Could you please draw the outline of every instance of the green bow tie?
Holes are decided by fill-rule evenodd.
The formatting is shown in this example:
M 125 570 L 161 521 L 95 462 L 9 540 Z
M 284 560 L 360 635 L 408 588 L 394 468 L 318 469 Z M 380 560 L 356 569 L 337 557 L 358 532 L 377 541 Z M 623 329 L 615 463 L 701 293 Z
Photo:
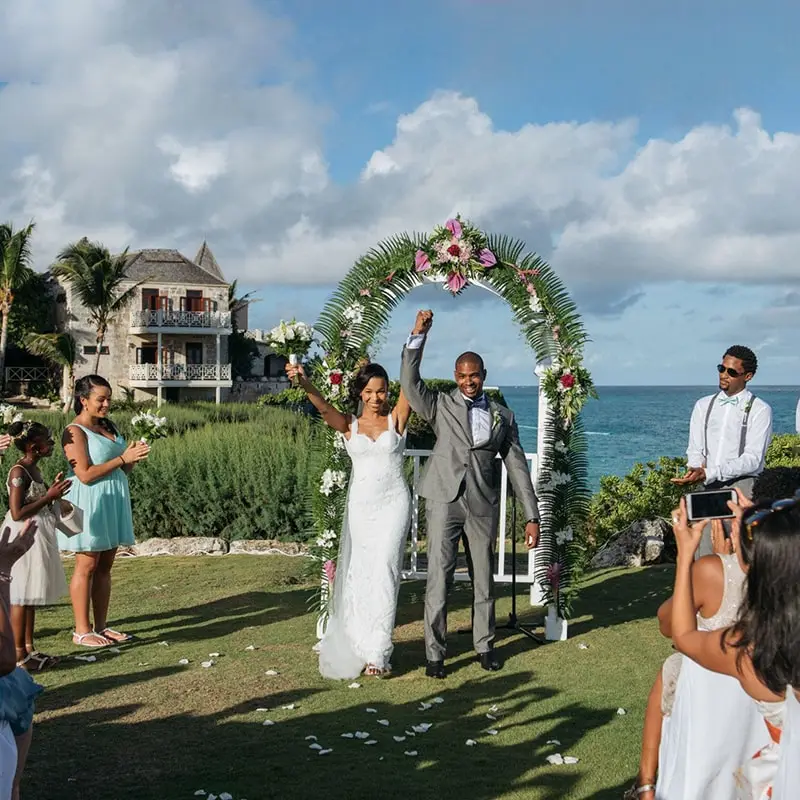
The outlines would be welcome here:
M 724 405 L 728 404 L 733 405 L 738 405 L 738 397 L 725 397 L 720 400 L 720 405 Z

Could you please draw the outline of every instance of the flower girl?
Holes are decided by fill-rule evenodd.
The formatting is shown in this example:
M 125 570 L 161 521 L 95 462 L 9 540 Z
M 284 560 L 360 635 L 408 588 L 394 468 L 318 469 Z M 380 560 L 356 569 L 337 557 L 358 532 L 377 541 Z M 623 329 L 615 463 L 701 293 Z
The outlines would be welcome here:
M 36 519 L 38 532 L 33 545 L 13 566 L 11 574 L 13 579 L 10 591 L 11 617 L 15 640 L 17 664 L 29 671 L 38 671 L 55 665 L 59 659 L 38 652 L 34 645 L 35 607 L 54 604 L 68 592 L 56 536 L 56 527 L 60 511 L 55 505 L 70 488 L 71 482 L 59 474 L 51 487 L 47 488 L 38 465 L 39 460 L 52 454 L 54 442 L 49 430 L 40 423 L 32 421 L 13 422 L 8 431 L 14 444 L 24 454 L 9 472 L 7 483 L 9 495 L 9 510 L 1 529 L 10 528 L 12 536 L 16 536 L 28 520 Z

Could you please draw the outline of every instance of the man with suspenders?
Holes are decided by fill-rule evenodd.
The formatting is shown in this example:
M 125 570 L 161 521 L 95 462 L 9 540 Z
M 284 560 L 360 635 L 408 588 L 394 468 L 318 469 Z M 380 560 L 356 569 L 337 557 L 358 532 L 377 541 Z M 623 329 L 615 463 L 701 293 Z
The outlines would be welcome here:
M 736 345 L 727 349 L 722 363 L 718 365 L 720 392 L 702 398 L 695 404 L 691 419 L 687 459 L 688 471 L 684 476 L 673 480 L 675 484 L 686 485 L 703 482 L 705 490 L 739 487 L 745 495 L 750 496 L 754 478 L 764 470 L 766 453 L 772 434 L 772 411 L 770 406 L 747 389 L 747 384 L 755 375 L 757 368 L 757 357 L 748 347 Z M 705 529 L 698 552 L 698 557 L 712 553 L 710 525 Z

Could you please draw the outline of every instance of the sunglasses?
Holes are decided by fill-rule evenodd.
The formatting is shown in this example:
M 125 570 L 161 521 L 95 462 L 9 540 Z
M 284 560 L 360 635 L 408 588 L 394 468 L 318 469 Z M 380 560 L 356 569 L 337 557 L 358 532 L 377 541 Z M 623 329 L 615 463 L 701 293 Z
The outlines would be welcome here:
M 800 488 L 795 493 L 793 497 L 778 500 L 772 503 L 769 507 L 753 510 L 745 513 L 742 520 L 747 533 L 748 539 L 752 542 L 754 528 L 755 528 L 774 513 L 780 513 L 791 509 L 800 504 Z
M 732 368 L 726 367 L 722 364 L 718 364 L 717 367 L 719 374 L 727 373 L 731 377 L 736 378 L 741 377 L 747 373 L 743 372 L 738 372 Z

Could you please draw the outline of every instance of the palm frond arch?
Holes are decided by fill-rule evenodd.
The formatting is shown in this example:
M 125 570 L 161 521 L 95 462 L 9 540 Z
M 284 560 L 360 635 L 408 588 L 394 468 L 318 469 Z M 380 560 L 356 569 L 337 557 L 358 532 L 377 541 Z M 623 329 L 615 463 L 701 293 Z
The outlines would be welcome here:
M 537 553 L 536 578 L 544 590 L 546 602 L 556 604 L 562 616 L 569 614 L 583 556 L 574 534 L 584 522 L 589 506 L 586 441 L 579 414 L 586 400 L 595 394 L 590 375 L 583 365 L 583 348 L 588 339 L 574 301 L 553 269 L 519 240 L 480 231 L 458 216 L 428 235 L 402 233 L 378 244 L 358 260 L 333 293 L 315 325 L 323 355 L 311 363 L 316 384 L 331 404 L 347 412 L 349 382 L 388 324 L 393 310 L 413 289 L 427 282 L 439 282 L 456 296 L 474 284 L 504 299 L 535 357 L 541 388 L 547 399 L 545 435 L 538 458 L 537 492 L 542 512 L 542 543 Z M 325 427 L 318 486 L 313 505 L 318 537 L 311 553 L 323 565 L 322 589 L 316 597 L 322 620 L 327 615 L 330 579 L 334 579 L 338 542 L 346 500 L 349 460 L 338 435 Z

